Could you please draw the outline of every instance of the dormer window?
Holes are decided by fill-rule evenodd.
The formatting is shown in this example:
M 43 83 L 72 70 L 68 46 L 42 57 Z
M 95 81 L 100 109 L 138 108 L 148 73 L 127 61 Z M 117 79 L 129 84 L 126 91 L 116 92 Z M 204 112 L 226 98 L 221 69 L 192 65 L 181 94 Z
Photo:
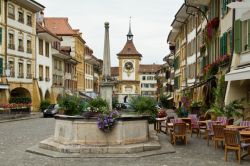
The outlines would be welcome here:
M 18 20 L 20 23 L 24 23 L 24 16 L 23 11 L 19 10 L 18 13 Z
M 10 4 L 8 4 L 8 17 L 12 19 L 15 19 L 15 9 L 14 5 Z

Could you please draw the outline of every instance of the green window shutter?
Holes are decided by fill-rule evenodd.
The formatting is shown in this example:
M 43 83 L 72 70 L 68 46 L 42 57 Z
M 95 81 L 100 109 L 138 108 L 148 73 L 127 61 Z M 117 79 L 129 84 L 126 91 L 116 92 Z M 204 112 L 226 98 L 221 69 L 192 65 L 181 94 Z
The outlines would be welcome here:
M 240 53 L 242 50 L 242 39 L 241 35 L 242 29 L 241 31 L 242 25 L 242 24 L 240 20 L 236 20 L 234 24 L 235 24 L 235 29 L 234 33 L 235 39 L 234 38 L 235 46 L 235 51 L 236 53 Z
M 250 50 L 250 20 L 248 20 L 248 50 Z
M 3 75 L 3 60 L 4 59 L 0 58 L 0 76 Z
M 0 45 L 2 45 L 2 28 L 0 26 Z
M 223 35 L 220 39 L 220 55 L 223 55 Z
M 231 53 L 233 44 L 232 46 L 233 43 L 232 40 L 233 39 L 232 36 L 233 38 L 232 31 L 231 29 L 230 32 L 230 55 Z
M 224 56 L 227 52 L 227 33 L 224 33 L 223 36 L 223 41 L 224 45 L 223 54 Z

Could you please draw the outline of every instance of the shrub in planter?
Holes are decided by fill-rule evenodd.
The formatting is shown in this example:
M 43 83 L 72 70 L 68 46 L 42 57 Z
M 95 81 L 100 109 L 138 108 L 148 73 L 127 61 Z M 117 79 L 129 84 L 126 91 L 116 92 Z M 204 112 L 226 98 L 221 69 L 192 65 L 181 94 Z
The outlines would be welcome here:
M 106 100 L 105 100 L 100 97 L 98 97 L 94 99 L 89 102 L 89 106 L 93 109 L 97 110 L 97 111 L 101 109 L 103 107 L 109 108 L 109 106 Z
M 130 107 L 136 112 L 139 114 L 146 114 L 151 116 L 151 119 L 149 121 L 150 123 L 154 122 L 156 117 L 157 117 L 157 112 L 156 105 L 157 103 L 155 99 L 148 97 L 143 96 L 139 96 L 137 97 L 131 97 L 131 100 L 129 102 Z
M 42 100 L 40 103 L 40 108 L 39 106 L 40 111 L 43 111 L 48 108 L 50 104 L 51 104 L 49 100 Z
M 85 105 L 81 103 L 84 101 L 84 100 L 76 96 L 65 96 L 60 100 L 59 101 L 59 105 L 64 109 L 64 113 L 67 115 L 80 115 L 83 110 L 85 106 Z

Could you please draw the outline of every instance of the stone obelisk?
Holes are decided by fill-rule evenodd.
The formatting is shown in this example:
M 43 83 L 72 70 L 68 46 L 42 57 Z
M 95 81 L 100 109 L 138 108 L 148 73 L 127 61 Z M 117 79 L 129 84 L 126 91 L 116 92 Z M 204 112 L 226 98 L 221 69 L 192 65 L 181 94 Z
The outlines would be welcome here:
M 107 22 L 105 22 L 105 29 L 104 44 L 103 61 L 103 68 L 102 72 L 103 78 L 101 83 L 100 84 L 100 94 L 102 98 L 106 100 L 109 104 L 110 109 L 112 109 L 112 99 L 113 89 L 114 83 L 111 78 L 111 69 L 110 54 L 110 50 L 109 33 L 109 23 Z

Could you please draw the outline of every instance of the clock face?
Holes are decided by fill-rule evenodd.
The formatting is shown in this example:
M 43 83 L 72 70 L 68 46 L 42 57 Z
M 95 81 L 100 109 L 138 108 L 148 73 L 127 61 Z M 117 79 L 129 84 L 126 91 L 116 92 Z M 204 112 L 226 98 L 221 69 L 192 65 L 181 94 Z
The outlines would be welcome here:
M 131 71 L 133 68 L 133 63 L 131 62 L 126 62 L 125 65 L 125 69 L 129 71 Z

